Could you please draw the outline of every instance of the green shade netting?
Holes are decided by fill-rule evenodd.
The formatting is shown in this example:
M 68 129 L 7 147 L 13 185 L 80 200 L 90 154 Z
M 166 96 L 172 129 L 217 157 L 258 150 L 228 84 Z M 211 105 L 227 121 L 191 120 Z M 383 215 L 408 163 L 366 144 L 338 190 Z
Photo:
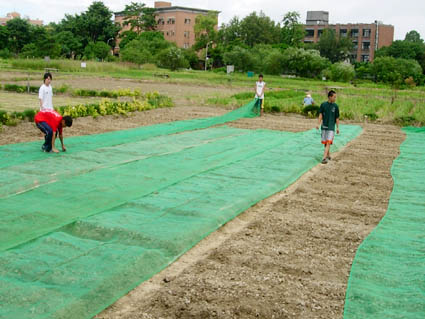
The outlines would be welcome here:
M 399 157 L 394 161 L 391 171 L 394 181 L 394 187 L 391 195 L 387 212 L 383 219 L 359 247 L 352 266 L 347 289 L 344 314 L 344 319 L 362 319 L 367 318 L 382 319 L 403 318 L 408 319 L 425 318 L 425 128 L 405 128 L 406 139 L 401 146 Z
M 251 104 L 219 117 L 170 123 L 98 135 L 76 137 L 65 139 L 69 151 L 61 154 L 47 154 L 39 151 L 40 143 L 26 143 L 1 147 L 0 202 L 0 318 L 89 318 L 102 310 L 136 286 L 164 268 L 207 235 L 257 202 L 285 188 L 320 161 L 323 150 L 318 133 L 313 130 L 301 133 L 240 129 L 223 126 L 210 127 L 243 117 L 253 117 Z M 346 125 L 336 140 L 337 149 L 361 133 L 361 127 Z

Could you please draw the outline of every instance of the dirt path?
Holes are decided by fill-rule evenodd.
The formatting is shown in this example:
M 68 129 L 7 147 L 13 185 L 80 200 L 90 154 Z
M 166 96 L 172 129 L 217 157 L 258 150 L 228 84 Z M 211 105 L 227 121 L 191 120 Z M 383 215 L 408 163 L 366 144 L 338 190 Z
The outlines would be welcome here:
M 392 162 L 399 152 L 399 146 L 405 135 L 397 126 L 365 125 L 363 133 L 337 154 L 329 164 L 316 166 L 289 188 L 259 203 L 202 241 L 176 262 L 160 273 L 138 287 L 96 317 L 106 319 L 123 318 L 341 318 L 342 314 L 347 280 L 356 248 L 385 214 L 393 183 L 390 173 Z M 169 121 L 223 114 L 228 110 L 206 107 L 178 107 L 137 113 L 129 117 L 106 117 L 77 119 L 74 126 L 65 132 L 66 136 L 98 133 Z M 267 115 L 262 118 L 240 120 L 230 125 L 245 128 L 267 128 L 294 131 L 301 131 L 314 127 L 316 122 L 296 115 Z M 15 127 L 5 127 L 0 134 L 0 144 L 20 142 L 41 139 L 32 123 L 25 123 Z
M 314 168 L 288 189 L 261 202 L 204 240 L 175 263 L 134 290 L 103 312 L 97 318 L 252 318 L 342 318 L 347 279 L 357 247 L 385 214 L 393 183 L 390 173 L 392 162 L 397 155 L 404 135 L 399 128 L 390 126 L 366 125 L 363 134 L 353 141 L 326 166 L 320 165 Z M 261 126 L 269 120 L 274 127 L 280 121 L 280 129 L 287 129 L 298 123 L 300 129 L 308 125 L 296 119 L 281 117 L 277 120 L 275 116 L 251 120 L 254 126 Z M 244 126 L 248 123 L 244 120 L 236 124 Z

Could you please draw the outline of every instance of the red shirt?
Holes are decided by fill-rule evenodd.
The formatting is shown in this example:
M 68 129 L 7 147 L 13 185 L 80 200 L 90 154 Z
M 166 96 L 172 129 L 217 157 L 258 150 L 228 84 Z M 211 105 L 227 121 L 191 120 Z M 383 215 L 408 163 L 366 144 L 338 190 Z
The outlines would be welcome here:
M 61 122 L 63 117 L 58 113 L 55 111 L 41 111 L 37 113 L 35 117 L 35 121 L 36 123 L 45 122 L 51 127 L 53 132 L 56 132 L 58 129 L 60 134 L 62 134 L 62 124 Z

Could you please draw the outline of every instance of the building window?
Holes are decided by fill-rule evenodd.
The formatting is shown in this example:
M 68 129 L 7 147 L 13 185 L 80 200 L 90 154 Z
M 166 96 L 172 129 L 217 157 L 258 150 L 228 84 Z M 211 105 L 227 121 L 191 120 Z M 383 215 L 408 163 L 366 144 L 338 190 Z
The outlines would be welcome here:
M 185 18 L 184 23 L 186 24 L 190 24 L 191 23 L 191 19 L 187 18 Z
M 307 29 L 305 30 L 306 32 L 306 37 L 314 37 L 314 29 Z
M 371 30 L 369 29 L 363 29 L 363 37 L 365 38 L 369 38 L 371 35 Z
M 358 47 L 358 41 L 353 41 L 353 49 L 357 51 Z
M 362 59 L 361 57 L 362 62 L 369 62 L 369 55 L 362 55 Z
M 340 36 L 343 37 L 347 37 L 348 34 L 347 29 L 340 29 Z
M 190 31 L 185 31 L 184 33 L 184 37 L 187 38 L 191 37 L 190 36 Z
M 168 24 L 175 24 L 175 18 L 168 18 L 167 23 Z
M 353 38 L 357 38 L 359 35 L 359 30 L 357 29 L 352 29 L 351 32 L 351 37 Z
M 184 43 L 184 48 L 187 49 L 190 47 L 189 44 L 190 43 Z
M 319 29 L 318 32 L 318 37 L 320 38 L 323 33 L 323 29 Z
M 161 19 L 158 19 L 157 24 L 160 25 L 164 25 L 165 23 L 164 19 L 163 18 L 159 18 Z
M 357 61 L 357 54 L 352 54 L 351 56 L 351 60 L 352 62 Z
M 370 47 L 370 42 L 362 42 L 362 50 L 367 51 L 369 51 Z

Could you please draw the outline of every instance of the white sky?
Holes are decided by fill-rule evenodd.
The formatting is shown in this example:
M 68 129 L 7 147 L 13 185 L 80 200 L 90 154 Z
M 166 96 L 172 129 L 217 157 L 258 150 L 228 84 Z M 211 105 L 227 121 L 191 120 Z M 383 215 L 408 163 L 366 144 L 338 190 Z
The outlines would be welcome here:
M 249 0 L 239 1 L 217 0 L 212 1 L 204 0 L 171 0 L 172 4 L 182 6 L 221 11 L 219 18 L 219 24 L 228 22 L 235 15 L 242 18 L 252 12 L 261 10 L 275 21 L 280 21 L 285 13 L 289 11 L 296 11 L 300 13 L 302 22 L 305 22 L 307 11 L 312 10 L 329 11 L 330 23 L 372 23 L 376 20 L 395 26 L 395 40 L 404 38 L 406 33 L 411 30 L 417 30 L 425 39 L 425 0 L 407 0 L 403 1 L 397 0 L 378 1 L 364 0 L 337 1 L 333 0 L 283 0 Z M 8 12 L 16 11 L 27 17 L 43 19 L 45 23 L 60 21 L 66 13 L 71 14 L 79 13 L 86 10 L 93 0 L 19 0 L 15 1 L 7 0 L 0 0 L 0 17 L 4 17 Z M 145 3 L 153 8 L 154 1 L 122 0 L 104 0 L 105 5 L 113 11 L 120 11 L 132 1 Z

